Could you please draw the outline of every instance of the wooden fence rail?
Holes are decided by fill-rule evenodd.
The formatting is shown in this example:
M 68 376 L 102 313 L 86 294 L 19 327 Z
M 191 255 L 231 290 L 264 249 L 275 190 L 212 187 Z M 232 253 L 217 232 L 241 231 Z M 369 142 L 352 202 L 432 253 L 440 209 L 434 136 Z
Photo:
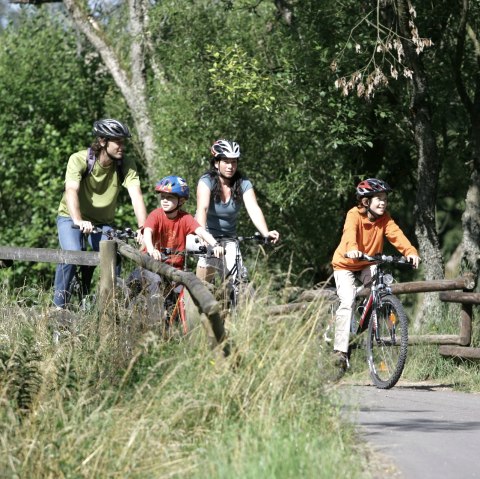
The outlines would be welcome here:
M 465 358 L 480 359 L 480 348 L 474 348 L 470 347 L 472 331 L 472 320 L 473 312 L 472 305 L 480 305 L 480 293 L 471 292 L 475 286 L 475 279 L 472 273 L 465 273 L 463 276 L 449 280 L 437 280 L 396 283 L 391 286 L 392 292 L 397 295 L 414 293 L 439 292 L 440 301 L 461 303 L 461 308 L 459 322 L 459 334 L 445 334 L 409 335 L 409 344 L 436 344 L 440 346 L 440 354 L 448 356 L 455 356 Z M 319 301 L 332 302 L 337 300 L 335 290 L 330 288 L 303 291 L 297 301 L 289 304 L 271 306 L 267 312 L 272 315 L 283 315 L 305 310 L 310 306 L 312 301 Z M 368 287 L 359 292 L 359 296 L 367 296 L 370 291 Z
M 135 249 L 119 239 L 100 242 L 100 252 L 82 252 L 37 248 L 0 247 L 0 260 L 32 261 L 95 266 L 100 264 L 100 284 L 99 309 L 104 315 L 112 303 L 115 281 L 115 270 L 117 251 L 140 266 L 180 283 L 187 287 L 197 308 L 207 316 L 217 344 L 224 342 L 225 332 L 220 315 L 220 306 L 206 286 L 192 273 L 183 272 L 140 253 Z M 480 359 L 480 348 L 468 347 L 471 341 L 473 305 L 480 305 L 480 293 L 472 293 L 476 283 L 473 274 L 467 273 L 460 277 L 450 280 L 439 280 L 398 283 L 392 285 L 392 293 L 397 294 L 432 292 L 439 292 L 441 301 L 461 303 L 460 330 L 458 335 L 411 335 L 408 343 L 415 344 L 429 343 L 440 345 L 440 353 L 444 355 Z M 280 315 L 306 310 L 314 300 L 321 299 L 328 301 L 335 297 L 335 293 L 327 288 L 304 291 L 296 302 L 283 305 L 271 306 L 268 310 L 269 315 Z M 366 295 L 370 292 L 366 287 L 359 295 Z M 224 346 L 224 352 L 228 355 L 228 346 Z
M 225 354 L 229 353 L 228 346 L 225 342 L 225 332 L 220 313 L 220 306 L 206 286 L 192 273 L 180 271 L 168 265 L 161 263 L 146 255 L 142 254 L 137 250 L 119 239 L 100 241 L 100 252 L 93 252 L 71 251 L 41 248 L 28 248 L 0 246 L 0 260 L 8 260 L 42 262 L 94 266 L 100 265 L 100 279 L 98 305 L 99 310 L 102 315 L 110 315 L 113 302 L 115 283 L 115 272 L 117 252 L 135 262 L 136 264 L 184 285 L 188 290 L 198 310 L 207 316 L 217 345 L 223 343 L 223 350 Z
M 96 266 L 100 264 L 100 253 L 91 251 L 87 252 L 40 248 L 32 248 L 10 247 L 0 246 L 0 259 L 6 260 L 27 261 L 53 263 L 70 264 L 92 266 Z

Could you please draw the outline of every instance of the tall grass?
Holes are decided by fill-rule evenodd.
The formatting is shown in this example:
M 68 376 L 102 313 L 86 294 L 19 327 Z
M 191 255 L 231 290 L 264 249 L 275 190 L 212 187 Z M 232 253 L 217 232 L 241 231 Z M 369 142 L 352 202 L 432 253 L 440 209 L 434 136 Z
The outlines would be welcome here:
M 46 477 L 159 478 L 165 477 L 212 478 L 368 477 L 367 464 L 355 446 L 355 432 L 341 419 L 341 406 L 328 379 L 329 369 L 318 366 L 327 364 L 317 338 L 318 325 L 323 321 L 322 308 L 314 307 L 301 317 L 291 317 L 273 322 L 265 313 L 265 304 L 272 300 L 265 293 L 228 324 L 234 353 L 227 358 L 208 348 L 206 336 L 200 327 L 189 338 L 169 342 L 153 332 L 141 330 L 125 316 L 116 323 L 92 314 L 77 318 L 73 329 L 63 335 L 57 346 L 52 341 L 51 313 L 41 304 L 27 310 L 11 302 L 2 308 L 0 315 L 0 363 L 3 370 L 0 382 L 0 444 L 0 477 Z

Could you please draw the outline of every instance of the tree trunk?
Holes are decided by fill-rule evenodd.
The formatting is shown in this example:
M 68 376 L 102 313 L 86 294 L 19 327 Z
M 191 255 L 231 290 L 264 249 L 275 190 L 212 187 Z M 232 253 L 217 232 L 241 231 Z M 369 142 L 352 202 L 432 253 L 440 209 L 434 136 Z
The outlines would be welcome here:
M 477 284 L 477 290 L 480 290 L 479 284 L 480 262 L 480 122 L 477 118 L 477 125 L 472 128 L 472 140 L 473 146 L 471 168 L 470 182 L 465 201 L 465 210 L 462 216 L 463 236 L 462 244 L 463 246 L 463 253 L 461 265 L 463 270 L 468 270 L 473 272 L 475 276 Z
M 82 9 L 79 0 L 63 0 L 66 9 L 76 26 L 87 38 L 102 58 L 104 63 L 109 70 L 130 109 L 142 148 L 142 152 L 149 176 L 154 176 L 153 166 L 157 150 L 149 113 L 147 87 L 145 75 L 144 20 L 143 10 L 145 6 L 143 0 L 128 0 L 129 22 L 128 28 L 131 34 L 130 63 L 130 73 L 123 69 L 117 54 L 103 32 L 101 25 L 97 23 L 92 15 Z
M 480 43 L 476 34 L 468 25 L 469 8 L 470 4 L 469 0 L 463 0 L 457 37 L 456 54 L 453 60 L 453 66 L 455 81 L 460 98 L 467 112 L 471 122 L 470 135 L 472 150 L 469 164 L 470 174 L 470 181 L 466 197 L 465 211 L 462 216 L 462 222 L 463 230 L 461 270 L 472 271 L 476 279 L 477 290 L 480 290 L 479 284 L 480 264 Z M 477 69 L 474 78 L 474 96 L 473 101 L 469 96 L 462 75 L 462 66 L 467 36 L 469 36 L 474 45 Z
M 444 275 L 444 266 L 440 248 L 438 235 L 436 229 L 435 212 L 438 182 L 440 165 L 435 138 L 432 127 L 426 75 L 423 65 L 413 45 L 411 29 L 409 23 L 411 17 L 407 0 L 396 0 L 400 35 L 405 54 L 405 63 L 413 73 L 411 81 L 412 91 L 410 105 L 411 119 L 415 142 L 418 154 L 418 184 L 414 211 L 416 236 L 419 244 L 420 254 L 423 259 L 423 267 L 426 280 L 442 279 Z M 441 321 L 443 312 L 443 307 L 436 294 L 426 294 L 423 298 L 422 303 L 419 307 L 415 321 L 416 330 L 423 323 Z

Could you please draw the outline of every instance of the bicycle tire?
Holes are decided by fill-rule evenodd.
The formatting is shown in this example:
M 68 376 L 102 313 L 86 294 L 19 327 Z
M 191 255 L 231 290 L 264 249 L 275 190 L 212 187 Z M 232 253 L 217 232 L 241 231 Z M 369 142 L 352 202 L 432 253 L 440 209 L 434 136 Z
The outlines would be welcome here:
M 371 377 L 376 387 L 380 389 L 390 389 L 397 383 L 400 378 L 404 368 L 407 356 L 408 342 L 408 320 L 403 306 L 398 298 L 392 295 L 386 295 L 381 298 L 381 304 L 375 309 L 375 313 L 371 316 L 368 328 L 367 345 L 367 359 Z
M 67 309 L 78 312 L 83 312 L 90 311 L 94 302 L 95 302 L 95 298 L 85 293 L 81 283 L 81 279 L 76 272 L 69 286 L 67 295 L 68 299 Z
M 183 288 L 180 292 L 176 292 L 172 291 L 170 294 L 172 295 L 172 301 L 170 306 L 167 310 L 167 314 L 168 330 L 171 337 L 175 336 L 178 332 L 180 336 L 185 335 L 190 331 L 188 326 L 184 300 L 184 292 Z

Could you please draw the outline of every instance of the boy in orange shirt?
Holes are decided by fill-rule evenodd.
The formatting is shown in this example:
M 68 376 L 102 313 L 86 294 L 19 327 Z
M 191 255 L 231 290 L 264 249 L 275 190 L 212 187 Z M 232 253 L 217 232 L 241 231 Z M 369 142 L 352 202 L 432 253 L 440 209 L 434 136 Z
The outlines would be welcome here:
M 336 312 L 335 327 L 334 352 L 342 369 L 346 369 L 348 365 L 347 357 L 351 319 L 355 297 L 355 279 L 359 279 L 365 286 L 369 284 L 376 267 L 365 261 L 359 261 L 354 259 L 361 257 L 362 253 L 372 256 L 383 251 L 384 237 L 417 268 L 420 260 L 418 253 L 395 222 L 387 212 L 387 196 L 392 190 L 386 182 L 375 178 L 370 178 L 359 183 L 356 189 L 357 193 L 358 205 L 348 211 L 345 222 L 341 241 L 334 254 L 332 262 L 336 286 L 340 304 Z

